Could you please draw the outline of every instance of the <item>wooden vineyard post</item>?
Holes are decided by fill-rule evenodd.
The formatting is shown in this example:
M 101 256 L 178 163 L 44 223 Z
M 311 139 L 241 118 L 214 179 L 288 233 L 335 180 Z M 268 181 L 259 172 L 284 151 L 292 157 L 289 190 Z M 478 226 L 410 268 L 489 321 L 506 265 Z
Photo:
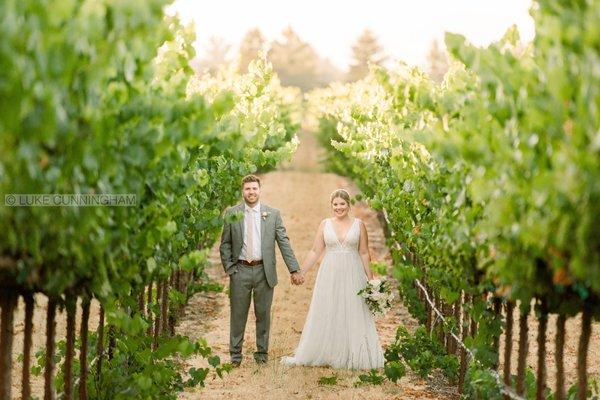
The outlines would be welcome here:
M 162 334 L 166 333 L 168 329 L 168 300 L 169 286 L 169 282 L 166 278 L 162 283 L 162 290 L 161 309 L 160 316 L 161 314 L 160 333 Z
M 443 322 L 436 312 L 435 316 L 435 320 L 439 322 L 436 325 L 436 335 L 438 340 L 442 347 L 446 346 L 445 345 L 444 340 L 445 333 L 444 335 L 444 324 Z M 435 306 L 439 312 L 443 315 L 444 307 L 443 301 L 438 293 L 435 297 Z
M 501 320 L 502 316 L 502 299 L 494 296 L 493 299 L 493 312 L 495 320 Z M 493 346 L 494 352 L 497 356 L 497 358 L 494 364 L 494 369 L 497 371 L 499 367 L 500 356 L 499 352 L 500 346 L 500 338 L 501 334 L 497 334 L 499 335 L 494 336 L 493 342 Z
M 102 367 L 102 363 L 104 355 L 104 326 L 105 312 L 104 307 L 101 306 L 100 310 L 99 321 L 97 332 L 98 337 L 97 340 L 96 352 L 98 360 L 97 363 L 97 371 L 96 375 L 99 380 L 101 377 Z
M 149 323 L 147 331 L 147 335 L 150 336 L 152 335 L 152 326 L 153 328 L 152 319 L 152 314 L 151 309 L 152 297 L 153 283 L 154 282 L 150 281 L 147 288 L 147 296 L 146 313 L 148 320 Z
M 460 333 L 460 337 L 462 342 L 464 343 L 467 336 L 467 328 L 468 314 L 465 306 L 469 301 L 469 295 L 463 291 L 460 300 L 461 317 L 459 321 Z M 459 392 L 463 394 L 464 388 L 464 384 L 467 366 L 467 356 L 466 349 L 462 346 L 460 346 L 460 357 L 459 380 Z
M 473 338 L 476 336 L 477 332 L 477 322 L 474 316 L 470 316 L 470 326 L 469 335 Z M 473 310 L 475 305 L 476 300 L 476 296 L 471 296 L 471 306 Z
M 25 320 L 24 335 L 23 352 L 22 387 L 21 395 L 22 399 L 29 399 L 31 395 L 30 373 L 32 341 L 33 323 L 34 301 L 33 295 L 28 292 L 24 294 L 25 310 Z
M 84 297 L 82 304 L 82 315 L 80 331 L 81 350 L 80 351 L 80 373 L 78 393 L 79 393 L 79 400 L 87 400 L 87 387 L 88 367 L 87 363 L 88 343 L 89 322 L 90 306 L 90 298 Z
M 145 288 L 142 286 L 138 295 L 138 310 L 141 316 L 143 317 L 145 314 Z
M 587 356 L 591 334 L 591 329 L 592 313 L 589 305 L 585 304 L 583 309 L 581 327 L 581 333 L 579 341 L 578 350 L 577 365 L 578 385 L 577 398 L 580 400 L 586 399 L 588 378 L 587 373 Z
M 46 336 L 46 354 L 45 358 L 44 385 L 44 400 L 53 400 L 56 398 L 54 386 L 54 375 L 55 365 L 54 358 L 55 352 L 56 314 L 56 310 L 57 304 L 55 298 L 49 298 L 47 309 Z
M 546 364 L 545 360 L 546 352 L 546 335 L 548 318 L 547 301 L 543 298 L 540 302 L 540 312 L 537 343 L 538 343 L 538 351 L 537 358 L 538 356 L 537 371 L 536 394 L 536 400 L 544 400 L 545 396 L 544 393 L 546 385 Z
M 77 309 L 77 298 L 73 296 L 68 296 L 66 301 L 67 317 L 67 346 L 65 355 L 64 374 L 64 396 L 65 400 L 73 400 L 73 359 L 75 355 L 75 313 Z
M 519 321 L 519 346 L 518 353 L 517 376 L 516 390 L 518 395 L 523 395 L 525 391 L 526 358 L 528 351 L 528 317 L 530 309 L 530 304 L 524 304 L 522 303 L 520 307 L 521 309 Z
M 156 313 L 155 318 L 154 328 L 153 347 L 154 351 L 158 346 L 158 339 L 161 329 L 160 325 L 161 321 L 161 313 L 159 308 L 159 312 Z M 157 281 L 157 296 L 156 294 L 157 303 L 160 307 L 160 300 L 162 297 L 162 285 L 160 281 Z
M 453 309 L 453 313 L 456 325 L 455 335 L 460 338 L 461 324 L 461 304 L 462 292 L 460 297 L 454 304 Z M 459 356 L 461 347 L 457 340 L 453 338 L 453 354 Z
M 509 387 L 511 387 L 511 362 L 513 339 L 513 324 L 514 320 L 513 313 L 514 315 L 515 302 L 512 300 L 508 300 L 506 303 L 506 317 L 505 340 L 504 355 L 503 376 L 504 384 Z M 505 396 L 505 399 L 508 399 L 508 396 Z
M 559 314 L 557 321 L 557 331 L 555 341 L 555 351 L 556 373 L 556 385 L 555 392 L 556 400 L 566 400 L 565 390 L 564 358 L 564 352 L 566 325 L 566 314 Z
M 14 310 L 18 302 L 18 294 L 14 291 L 10 289 L 2 289 L 2 293 L 0 293 L 1 318 L 0 333 L 0 398 L 11 399 L 11 388 L 12 356 L 13 338 Z
M 107 356 L 108 360 L 112 360 L 114 355 L 114 349 L 116 345 L 116 335 L 115 326 L 110 324 L 108 324 L 108 341 Z
M 443 322 L 442 323 L 442 327 L 443 339 L 442 344 L 443 344 L 447 354 L 451 353 L 450 352 L 450 338 L 449 333 L 446 329 L 448 325 Z M 450 307 L 446 302 L 442 300 L 442 308 L 441 310 L 445 320 L 447 321 L 450 316 Z
M 427 301 L 427 299 L 425 295 L 425 293 L 423 293 L 425 299 L 426 315 L 426 331 L 431 334 L 433 327 L 433 312 L 431 304 Z M 429 292 L 429 286 L 426 281 L 424 286 L 425 290 Z
M 175 333 L 176 317 L 179 313 L 178 310 L 173 307 L 172 303 L 167 309 L 168 316 L 167 317 L 168 321 L 169 335 L 174 337 Z M 172 272 L 170 277 L 169 288 L 178 290 L 176 283 L 176 272 Z M 178 308 L 184 308 L 180 306 L 182 305 L 177 305 Z

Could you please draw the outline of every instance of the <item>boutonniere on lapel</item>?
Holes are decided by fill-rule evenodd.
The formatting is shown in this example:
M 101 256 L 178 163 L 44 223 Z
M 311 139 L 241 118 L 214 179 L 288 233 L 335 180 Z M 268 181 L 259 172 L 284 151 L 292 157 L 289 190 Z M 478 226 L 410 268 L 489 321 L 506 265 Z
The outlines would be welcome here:
M 265 211 L 263 212 L 262 212 L 261 216 L 263 221 L 267 219 L 266 218 L 270 215 L 270 213 Z

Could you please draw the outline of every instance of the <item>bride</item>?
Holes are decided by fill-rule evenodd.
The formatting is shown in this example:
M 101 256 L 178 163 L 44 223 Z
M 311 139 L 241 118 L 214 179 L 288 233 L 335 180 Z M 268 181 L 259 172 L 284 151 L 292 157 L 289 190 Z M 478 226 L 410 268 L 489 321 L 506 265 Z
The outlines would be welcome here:
M 377 333 L 373 317 L 364 300 L 357 294 L 373 276 L 369 267 L 370 261 L 367 232 L 363 222 L 348 215 L 350 208 L 350 195 L 345 189 L 338 189 L 331 194 L 331 203 L 334 217 L 323 220 L 320 225 L 312 248 L 301 267 L 303 277 L 312 268 L 325 250 L 325 254 L 318 271 L 311 302 L 300 340 L 293 357 L 282 357 L 282 363 L 286 365 L 328 366 L 346 369 L 370 369 L 383 367 L 384 357 Z

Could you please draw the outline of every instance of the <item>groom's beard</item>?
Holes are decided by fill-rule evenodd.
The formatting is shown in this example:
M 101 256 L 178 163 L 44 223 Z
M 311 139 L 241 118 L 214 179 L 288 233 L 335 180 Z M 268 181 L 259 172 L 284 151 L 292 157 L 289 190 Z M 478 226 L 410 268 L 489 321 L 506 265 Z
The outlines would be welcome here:
M 259 196 L 256 196 L 252 198 L 249 198 L 244 196 L 244 200 L 246 203 L 247 204 L 252 207 L 253 206 L 257 204 L 259 200 Z

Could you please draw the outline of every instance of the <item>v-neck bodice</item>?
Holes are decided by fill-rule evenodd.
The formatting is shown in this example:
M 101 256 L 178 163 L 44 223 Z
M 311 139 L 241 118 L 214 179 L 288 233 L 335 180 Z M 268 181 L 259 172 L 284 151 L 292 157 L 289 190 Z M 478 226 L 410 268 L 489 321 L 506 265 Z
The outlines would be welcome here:
M 353 222 L 343 238 L 338 238 L 332 223 L 331 219 L 327 219 L 324 231 L 324 239 L 327 251 L 358 251 L 358 248 L 360 236 L 360 231 L 358 221 L 358 219 L 354 218 Z

